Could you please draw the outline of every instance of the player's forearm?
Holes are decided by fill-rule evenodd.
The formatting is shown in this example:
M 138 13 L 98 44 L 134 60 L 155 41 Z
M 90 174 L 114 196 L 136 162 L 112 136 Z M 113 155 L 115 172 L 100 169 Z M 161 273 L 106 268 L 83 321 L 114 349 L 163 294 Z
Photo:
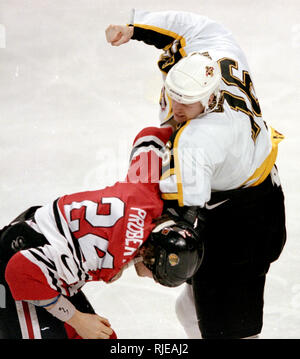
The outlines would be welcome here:
M 171 51 L 177 51 L 187 45 L 191 39 L 192 41 L 200 35 L 205 24 L 208 20 L 204 17 L 190 13 L 170 11 L 168 12 L 149 12 L 136 10 L 129 24 L 125 25 L 110 25 L 106 30 L 106 40 L 114 46 L 122 45 L 131 39 L 141 41 L 149 45 L 152 45 L 160 49 L 167 49 L 176 40 L 178 40 L 177 48 Z M 183 57 L 186 54 L 182 53 Z
M 109 339 L 113 332 L 110 324 L 108 320 L 96 314 L 83 313 L 78 310 L 69 302 L 66 297 L 62 302 L 54 305 L 47 310 L 53 315 L 64 322 L 73 327 L 80 337 L 84 339 Z M 62 314 L 58 313 L 60 308 L 63 308 L 66 313 Z
M 68 322 L 72 319 L 76 312 L 77 311 L 75 307 L 67 298 L 63 296 L 59 296 L 55 301 L 47 305 L 42 306 L 48 311 L 48 312 L 58 319 L 64 322 Z M 35 304 L 34 301 L 33 304 Z
M 113 334 L 113 330 L 111 329 L 109 321 L 105 318 L 101 317 L 96 314 L 90 314 L 81 312 L 73 305 L 69 299 L 61 295 L 57 296 L 59 297 L 43 300 L 29 300 L 27 301 L 37 306 L 42 307 L 46 310 L 52 315 L 59 320 L 73 327 L 79 336 L 84 339 L 107 339 Z
M 228 46 L 236 45 L 231 33 L 221 24 L 205 16 L 189 12 L 168 11 L 158 12 L 152 12 L 135 10 L 133 23 L 134 27 L 133 39 L 145 42 L 147 44 L 156 46 L 158 48 L 171 51 L 171 53 L 179 53 L 182 57 L 191 52 L 196 51 L 205 52 L 215 48 L 228 48 Z
M 206 24 L 209 20 L 206 17 L 191 13 L 185 12 L 170 11 L 156 12 L 152 12 L 137 10 L 135 10 L 134 17 L 134 33 L 132 39 L 140 40 L 148 44 L 153 45 L 160 49 L 164 48 L 173 43 L 174 40 L 182 40 L 182 45 L 184 46 L 188 43 L 200 37 Z
M 149 184 L 158 184 L 161 172 L 162 158 L 162 149 L 172 134 L 172 130 L 171 127 L 162 128 L 148 127 L 140 131 L 134 141 L 130 157 L 130 164 L 126 178 L 126 182 L 137 183 L 146 183 L 149 185 L 145 189 L 152 193 L 153 189 Z
M 186 31 L 184 26 L 181 26 L 181 22 L 178 22 L 179 13 L 171 12 L 152 12 L 137 10 L 135 10 L 133 23 L 134 27 L 134 32 L 132 38 L 134 40 L 142 41 L 148 45 L 152 45 L 159 49 L 162 49 L 173 43 L 174 40 L 178 39 L 178 40 L 182 39 Z

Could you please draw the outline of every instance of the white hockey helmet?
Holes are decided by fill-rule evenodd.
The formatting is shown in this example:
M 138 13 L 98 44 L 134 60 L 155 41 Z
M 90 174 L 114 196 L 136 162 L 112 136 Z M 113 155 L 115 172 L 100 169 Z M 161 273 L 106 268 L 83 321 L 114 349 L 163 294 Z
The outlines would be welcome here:
M 179 61 L 168 73 L 165 82 L 165 87 L 169 96 L 177 102 L 185 104 L 191 104 L 200 101 L 203 106 L 207 109 L 210 96 L 213 94 L 218 98 L 221 79 L 221 74 L 219 66 L 216 62 L 198 52 L 193 52 Z

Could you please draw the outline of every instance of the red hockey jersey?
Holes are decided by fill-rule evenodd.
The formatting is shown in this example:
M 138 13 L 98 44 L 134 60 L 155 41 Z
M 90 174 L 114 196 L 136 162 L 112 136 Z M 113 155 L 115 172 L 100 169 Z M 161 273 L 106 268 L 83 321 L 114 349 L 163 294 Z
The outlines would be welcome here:
M 148 237 L 154 227 L 153 220 L 161 215 L 163 203 L 160 197 L 158 180 L 161 167 L 161 149 L 172 133 L 170 128 L 153 128 L 142 130 L 134 142 L 129 170 L 125 182 L 118 182 L 114 185 L 100 190 L 82 192 L 63 196 L 52 202 L 38 209 L 35 214 L 35 223 L 32 223 L 33 228 L 43 234 L 49 243 L 40 247 L 23 250 L 13 256 L 6 267 L 6 278 L 14 298 L 18 300 L 38 300 L 51 298 L 60 293 L 72 297 L 87 281 L 96 280 L 111 281 L 120 271 L 129 262 L 136 256 L 137 250 Z

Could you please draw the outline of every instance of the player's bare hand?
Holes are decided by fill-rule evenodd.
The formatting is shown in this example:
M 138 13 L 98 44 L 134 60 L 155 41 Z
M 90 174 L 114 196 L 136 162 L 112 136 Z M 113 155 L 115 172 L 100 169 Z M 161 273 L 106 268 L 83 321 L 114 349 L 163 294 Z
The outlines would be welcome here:
M 119 46 L 129 41 L 133 35 L 133 26 L 121 25 L 109 25 L 106 30 L 105 32 L 107 41 L 108 42 L 113 46 Z
M 80 336 L 84 339 L 108 339 L 114 333 L 108 320 L 96 314 L 91 314 L 83 313 L 77 310 L 73 316 L 67 323 L 73 327 Z

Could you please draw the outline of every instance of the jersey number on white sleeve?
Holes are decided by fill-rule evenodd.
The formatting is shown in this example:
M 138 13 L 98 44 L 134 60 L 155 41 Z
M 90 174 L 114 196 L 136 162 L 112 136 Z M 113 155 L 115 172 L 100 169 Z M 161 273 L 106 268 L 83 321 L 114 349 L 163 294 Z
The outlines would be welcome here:
M 218 61 L 220 65 L 221 69 L 222 77 L 223 81 L 229 86 L 234 86 L 238 87 L 241 92 L 246 95 L 251 105 L 251 109 L 249 109 L 246 102 L 244 97 L 235 95 L 225 90 L 222 91 L 224 98 L 232 109 L 236 111 L 241 111 L 248 115 L 251 124 L 252 138 L 254 143 L 260 131 L 260 126 L 254 121 L 254 116 L 261 117 L 261 111 L 259 103 L 253 92 L 254 91 L 252 81 L 248 72 L 243 70 L 243 80 L 241 80 L 237 77 L 233 75 L 233 69 L 238 70 L 238 62 L 232 59 L 228 58 L 223 58 Z

